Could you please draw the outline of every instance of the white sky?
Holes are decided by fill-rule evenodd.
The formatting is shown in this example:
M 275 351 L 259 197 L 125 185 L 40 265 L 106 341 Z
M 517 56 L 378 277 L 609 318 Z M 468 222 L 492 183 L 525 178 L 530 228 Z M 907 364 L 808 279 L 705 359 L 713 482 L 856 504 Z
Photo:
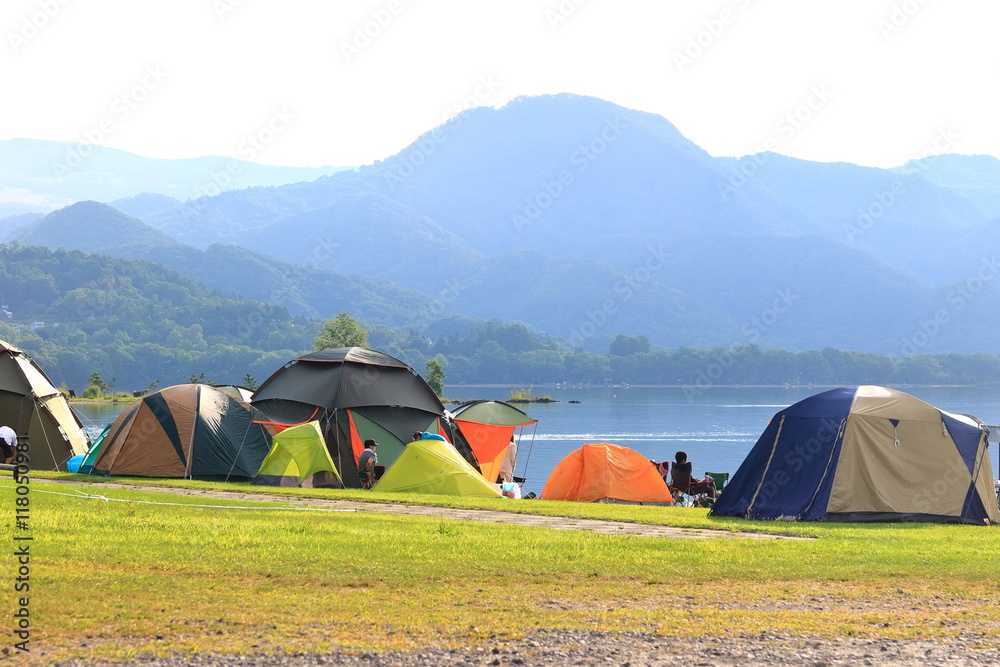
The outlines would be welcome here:
M 744 155 L 769 148 L 799 158 L 889 167 L 926 153 L 1000 154 L 1000 2 L 986 0 L 468 0 L 5 0 L 0 11 L 0 139 L 22 137 L 95 143 L 152 157 L 173 158 L 221 155 L 286 166 L 361 165 L 391 155 L 465 106 L 499 106 L 516 96 L 568 92 L 597 96 L 620 105 L 660 114 L 712 155 Z M 357 41 L 366 29 L 375 36 Z

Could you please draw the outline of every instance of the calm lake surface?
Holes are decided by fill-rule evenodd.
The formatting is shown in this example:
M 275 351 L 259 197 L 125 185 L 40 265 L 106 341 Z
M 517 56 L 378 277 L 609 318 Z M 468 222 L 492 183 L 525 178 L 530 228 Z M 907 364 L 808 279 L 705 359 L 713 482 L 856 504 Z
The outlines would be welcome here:
M 605 442 L 630 447 L 650 460 L 672 460 L 676 451 L 682 448 L 693 462 L 696 472 L 735 472 L 771 418 L 779 410 L 826 389 L 821 387 L 693 389 L 689 388 L 604 387 L 598 388 L 534 388 L 534 396 L 549 396 L 557 402 L 518 405 L 539 423 L 520 429 L 520 443 L 516 475 L 526 477 L 525 490 L 539 494 L 551 472 L 561 459 L 584 444 Z M 901 389 L 946 411 L 975 415 L 989 424 L 1000 424 L 1000 391 L 981 388 L 916 387 Z M 127 405 L 74 405 L 91 436 L 97 436 Z M 510 387 L 447 386 L 447 397 L 462 400 L 486 399 L 507 400 Z M 990 457 L 995 475 L 1000 468 L 996 443 L 991 446 Z M 993 443 L 1000 435 L 996 430 L 990 437 Z

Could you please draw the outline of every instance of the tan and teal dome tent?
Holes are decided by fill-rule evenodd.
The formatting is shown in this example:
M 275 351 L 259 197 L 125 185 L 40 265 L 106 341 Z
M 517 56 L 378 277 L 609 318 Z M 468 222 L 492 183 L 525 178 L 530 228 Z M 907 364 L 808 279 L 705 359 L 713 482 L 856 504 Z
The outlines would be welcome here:
M 68 402 L 38 365 L 20 349 L 0 339 L 0 425 L 7 425 L 17 433 L 20 442 L 28 443 L 31 469 L 67 471 L 66 462 L 72 457 L 86 454 L 89 443 L 80 421 L 73 412 Z
M 451 444 L 443 440 L 425 438 L 408 444 L 404 451 L 386 471 L 374 488 L 379 491 L 420 493 L 465 496 L 501 497 L 499 490 L 484 479 L 480 472 L 466 461 Z
M 271 448 L 271 436 L 262 425 L 253 421 L 250 406 L 230 394 L 207 385 L 185 384 L 168 387 L 145 396 L 119 415 L 111 427 L 92 465 L 92 473 L 99 474 L 171 478 L 227 479 L 234 478 L 249 479 L 254 477 Z

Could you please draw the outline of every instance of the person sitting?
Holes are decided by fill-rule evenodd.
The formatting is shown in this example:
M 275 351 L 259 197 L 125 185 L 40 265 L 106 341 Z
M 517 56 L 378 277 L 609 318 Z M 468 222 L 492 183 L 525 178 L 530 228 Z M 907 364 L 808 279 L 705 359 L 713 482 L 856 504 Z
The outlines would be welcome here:
M 718 495 L 715 486 L 714 481 L 696 480 L 692 478 L 692 462 L 688 461 L 686 451 L 676 451 L 675 460 L 671 468 L 671 482 L 669 486 L 672 493 L 682 493 L 690 495 L 705 495 L 713 502 Z
M 375 448 L 379 445 L 374 439 L 368 439 L 364 441 L 365 450 L 359 455 L 358 462 L 358 474 L 363 488 L 367 489 L 371 489 L 377 481 L 376 476 L 376 466 L 378 462 L 377 455 Z
M 512 436 L 506 450 L 505 455 L 500 467 L 498 479 L 498 483 L 508 483 L 513 482 L 513 474 L 516 462 L 517 449 L 517 445 L 513 436 Z

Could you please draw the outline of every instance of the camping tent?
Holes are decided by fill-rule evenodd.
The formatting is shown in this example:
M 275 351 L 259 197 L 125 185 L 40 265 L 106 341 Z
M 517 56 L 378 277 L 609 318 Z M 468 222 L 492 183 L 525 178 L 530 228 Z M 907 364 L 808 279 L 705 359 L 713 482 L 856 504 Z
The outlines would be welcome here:
M 274 436 L 271 448 L 252 484 L 277 486 L 330 487 L 343 488 L 343 484 L 327 449 L 318 422 L 314 421 L 284 429 Z
M 250 406 L 229 394 L 207 385 L 185 384 L 168 387 L 145 396 L 116 419 L 92 465 L 94 473 L 173 478 L 253 478 L 271 447 L 271 437 L 264 427 L 252 420 Z
M 223 391 L 232 395 L 242 401 L 249 404 L 252 399 L 253 390 L 239 385 L 214 385 L 216 389 Z
M 273 424 L 276 430 L 313 420 L 320 421 L 329 451 L 347 486 L 358 487 L 357 460 L 364 448 L 363 441 L 370 438 L 379 442 L 379 463 L 389 467 L 401 453 L 414 432 L 442 433 L 444 407 L 429 385 L 407 364 L 384 353 L 358 347 L 322 350 L 293 359 L 269 377 L 254 393 L 252 405 L 260 411 L 260 420 Z M 456 442 L 455 446 L 467 461 L 475 463 L 474 455 L 465 443 Z
M 19 348 L 0 340 L 0 425 L 7 425 L 17 433 L 20 442 L 27 442 L 29 447 L 30 467 L 36 470 L 67 470 L 66 462 L 74 456 L 87 454 L 88 440 L 80 421 L 73 412 L 67 400 L 56 388 L 39 366 Z
M 512 405 L 500 401 L 490 400 L 481 400 L 460 405 L 451 416 L 475 455 L 483 475 L 487 481 L 496 482 L 509 444 L 517 428 L 538 422 Z
M 89 474 L 92 472 L 93 464 L 100 453 L 106 438 L 111 429 L 112 424 L 108 423 L 99 435 L 94 441 L 81 463 L 79 469 L 79 473 Z
M 908 394 L 881 386 L 841 387 L 809 397 L 777 413 L 716 501 L 712 514 L 767 520 L 843 521 L 919 521 L 989 523 L 1000 521 L 1000 511 L 993 491 L 992 470 L 987 453 L 987 428 L 975 418 L 944 412 Z
M 486 481 L 477 469 L 468 463 L 449 442 L 433 438 L 423 438 L 407 445 L 405 450 L 386 471 L 375 487 L 379 491 L 422 493 L 447 495 L 497 497 L 501 495 L 495 486 Z
M 620 502 L 644 504 L 672 504 L 673 499 L 663 479 L 648 459 L 632 449 L 614 444 L 599 443 L 585 445 L 566 456 L 554 469 L 544 487 L 541 495 L 542 499 L 590 502 Z

